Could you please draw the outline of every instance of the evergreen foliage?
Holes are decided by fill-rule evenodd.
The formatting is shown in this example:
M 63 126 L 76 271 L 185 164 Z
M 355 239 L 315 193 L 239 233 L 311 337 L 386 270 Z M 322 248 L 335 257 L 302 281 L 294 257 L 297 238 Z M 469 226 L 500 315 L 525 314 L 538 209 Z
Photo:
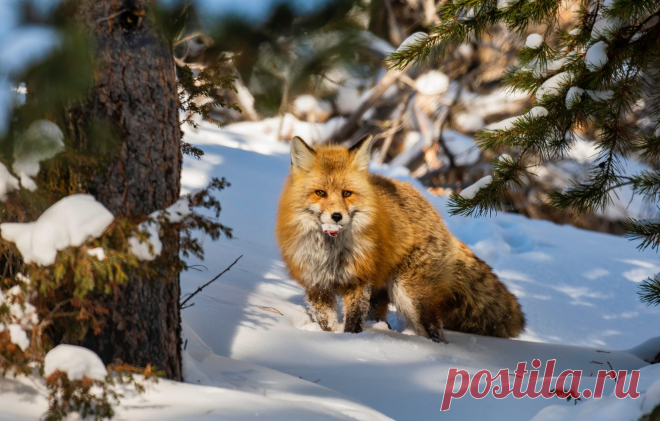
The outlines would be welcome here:
M 141 261 L 131 250 L 130 239 L 149 240 L 149 234 L 140 228 L 138 221 L 117 217 L 98 238 L 90 238 L 79 247 L 69 247 L 59 251 L 54 264 L 47 266 L 24 262 L 14 243 L 0 239 L 0 260 L 2 264 L 0 283 L 0 375 L 43 373 L 45 353 L 61 342 L 77 343 L 89 332 L 98 332 L 107 309 L 97 304 L 96 297 L 116 293 L 117 287 L 126 283 L 130 272 L 158 282 L 160 271 L 179 271 L 189 269 L 183 258 L 192 255 L 203 259 L 203 249 L 195 232 L 201 232 L 216 240 L 222 235 L 231 238 L 231 229 L 217 221 L 222 207 L 212 193 L 230 186 L 225 179 L 212 179 L 208 186 L 185 196 L 193 213 L 173 223 L 162 212 L 155 217 L 162 231 L 172 228 L 179 232 L 179 256 L 173 261 L 158 257 L 152 261 Z M 45 119 L 63 127 L 67 105 L 84 101 L 92 85 L 94 45 L 73 19 L 76 1 L 63 1 L 49 18 L 41 15 L 39 23 L 57 29 L 61 42 L 50 54 L 19 73 L 10 75 L 14 87 L 23 81 L 27 86 L 27 101 L 14 105 L 9 131 L 0 134 L 0 165 L 11 170 L 17 152 L 26 147 L 21 136 L 34 120 Z M 29 191 L 24 187 L 11 191 L 0 203 L 3 222 L 33 222 L 54 203 L 71 194 L 86 193 L 88 180 L 102 170 L 118 150 L 121 136 L 103 122 L 89 121 L 81 141 L 64 136 L 64 151 L 43 162 L 36 180 L 37 190 Z M 104 381 L 90 379 L 72 380 L 58 370 L 46 378 L 49 406 L 45 420 L 65 420 L 70 413 L 77 412 L 81 417 L 99 420 L 113 417 L 112 407 L 122 396 L 114 389 L 117 383 L 132 384 L 139 393 L 145 389 L 140 382 L 164 375 L 157 367 L 140 368 L 118 361 L 107 366 L 110 374 Z M 227 55 L 218 54 L 206 67 L 194 70 L 184 65 L 179 70 L 179 108 L 186 116 L 180 121 L 195 126 L 194 115 L 212 121 L 212 107 L 238 108 L 219 95 L 220 89 L 233 89 L 234 76 L 229 69 L 231 62 Z M 141 18 L 147 14 L 158 21 L 162 36 L 173 46 L 185 31 L 191 6 L 180 8 L 146 10 L 134 15 Z M 182 140 L 181 151 L 199 158 L 204 152 Z M 22 24 L 31 24 L 34 16 L 26 11 L 22 16 Z M 93 249 L 102 250 L 104 259 L 88 252 Z
M 514 160 L 494 163 L 493 182 L 484 187 L 471 199 L 453 193 L 449 206 L 452 214 L 483 215 L 502 209 L 507 191 L 521 187 L 532 177 L 534 167 L 550 160 L 560 159 L 571 149 L 576 128 L 590 127 L 595 131 L 598 154 L 584 180 L 575 181 L 567 190 L 550 192 L 548 201 L 558 208 L 572 208 L 577 214 L 602 210 L 611 202 L 613 189 L 630 185 L 634 192 L 654 204 L 660 199 L 660 85 L 658 81 L 660 65 L 660 2 L 656 0 L 580 0 L 574 28 L 565 31 L 559 25 L 562 2 L 555 0 L 452 0 L 444 3 L 438 11 L 441 23 L 430 29 L 430 33 L 388 57 L 390 66 L 397 69 L 442 55 L 449 45 L 464 42 L 487 31 L 494 24 L 504 25 L 511 31 L 523 34 L 533 25 L 545 25 L 544 42 L 536 48 L 524 47 L 518 52 L 518 64 L 508 70 L 505 81 L 509 89 L 526 92 L 536 97 L 536 104 L 544 112 L 528 113 L 499 130 L 487 130 L 476 134 L 481 148 L 496 151 L 513 151 Z M 640 241 L 640 249 L 660 247 L 660 223 L 656 220 L 644 221 L 630 220 L 627 226 L 629 238 Z M 660 304 L 660 282 L 657 275 L 642 284 L 640 294 L 642 301 L 651 304 Z M 652 169 L 635 174 L 623 174 L 623 160 L 635 158 L 643 161 Z M 635 125 L 626 117 L 642 106 L 653 123 L 652 127 Z

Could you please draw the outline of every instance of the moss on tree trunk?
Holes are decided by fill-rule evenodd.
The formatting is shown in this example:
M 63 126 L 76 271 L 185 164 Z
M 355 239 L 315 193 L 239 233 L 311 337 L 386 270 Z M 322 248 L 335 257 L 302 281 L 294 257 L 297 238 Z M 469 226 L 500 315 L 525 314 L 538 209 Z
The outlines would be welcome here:
M 67 131 L 75 146 L 83 150 L 97 149 L 104 136 L 115 138 L 114 142 L 106 143 L 107 159 L 99 170 L 95 170 L 85 188 L 101 202 L 116 216 L 123 216 L 139 222 L 156 210 L 165 208 L 179 198 L 180 189 L 180 173 L 182 158 L 180 150 L 181 134 L 178 119 L 177 87 L 171 51 L 164 39 L 159 35 L 148 14 L 149 1 L 96 0 L 77 2 L 77 17 L 95 42 L 94 84 L 86 101 L 68 107 L 65 118 Z M 163 247 L 161 257 L 150 264 L 157 268 L 158 275 L 149 280 L 132 273 L 128 285 L 118 286 L 113 295 L 96 297 L 95 302 L 109 311 L 99 335 L 89 331 L 80 343 L 98 353 L 106 364 L 117 360 L 143 367 L 149 363 L 166 373 L 168 378 L 181 380 L 181 335 L 179 303 L 178 232 L 162 233 Z

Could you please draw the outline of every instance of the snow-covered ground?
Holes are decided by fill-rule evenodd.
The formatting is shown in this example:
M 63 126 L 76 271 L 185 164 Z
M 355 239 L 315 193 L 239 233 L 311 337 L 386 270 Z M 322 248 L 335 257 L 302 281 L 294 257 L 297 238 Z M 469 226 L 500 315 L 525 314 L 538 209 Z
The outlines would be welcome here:
M 307 314 L 302 289 L 290 279 L 279 257 L 273 233 L 277 202 L 289 165 L 288 144 L 275 141 L 275 133 L 266 134 L 247 123 L 220 129 L 204 123 L 197 131 L 188 130 L 185 139 L 207 152 L 201 161 L 185 160 L 182 182 L 187 192 L 204 186 L 212 176 L 225 176 L 233 186 L 219 194 L 223 209 L 221 221 L 234 229 L 234 240 L 205 241 L 206 258 L 202 272 L 192 271 L 182 274 L 182 293 L 190 293 L 243 254 L 243 258 L 225 275 L 191 300 L 195 305 L 183 310 L 185 349 L 184 361 L 185 385 L 162 380 L 139 397 L 129 390 L 118 412 L 118 419 L 138 420 L 147 419 L 228 419 L 309 420 L 334 419 L 381 420 L 472 420 L 530 420 L 543 410 L 536 420 L 570 420 L 600 410 L 620 420 L 636 420 L 643 409 L 660 400 L 660 383 L 651 386 L 660 376 L 660 368 L 642 361 L 644 349 L 625 352 L 660 333 L 657 322 L 660 309 L 639 304 L 636 292 L 640 281 L 660 270 L 655 252 L 640 252 L 626 239 L 506 214 L 480 219 L 447 216 L 446 199 L 426 195 L 444 215 L 450 230 L 495 269 L 500 278 L 520 298 L 529 326 L 518 341 L 447 332 L 448 344 L 437 344 L 409 332 L 392 311 L 389 320 L 395 331 L 373 324 L 362 334 L 323 333 Z M 639 392 L 651 391 L 636 400 L 609 398 L 574 403 L 559 399 L 496 399 L 491 396 L 478 400 L 467 396 L 453 401 L 450 411 L 439 413 L 449 368 L 460 368 L 472 373 L 484 368 L 493 372 L 538 358 L 542 361 L 557 359 L 556 376 L 565 369 L 584 370 L 581 389 L 595 385 L 594 373 L 611 365 L 616 370 L 642 369 Z M 0 420 L 37 419 L 45 410 L 44 388 L 35 379 L 0 380 Z M 407 180 L 407 171 L 394 168 L 374 169 Z M 612 393 L 613 384 L 606 384 L 605 397 Z

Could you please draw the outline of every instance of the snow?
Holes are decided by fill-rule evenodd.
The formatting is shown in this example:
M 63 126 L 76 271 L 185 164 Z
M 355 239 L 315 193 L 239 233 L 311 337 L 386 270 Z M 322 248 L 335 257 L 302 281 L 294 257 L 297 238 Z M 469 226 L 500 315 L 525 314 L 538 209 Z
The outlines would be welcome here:
M 492 183 L 493 179 L 491 175 L 487 175 L 476 182 L 472 185 L 461 191 L 460 196 L 469 199 L 473 199 L 479 191 L 487 186 Z
M 307 113 L 315 111 L 318 107 L 318 100 L 314 96 L 306 94 L 299 96 L 294 100 L 293 105 L 296 110 L 301 113 Z
M 534 77 L 539 78 L 547 76 L 550 73 L 560 70 L 571 59 L 576 56 L 575 51 L 571 51 L 564 56 L 553 60 L 549 60 L 545 63 L 545 67 L 543 67 L 539 64 L 536 65 L 533 72 Z
M 533 118 L 547 116 L 548 112 L 546 108 L 539 106 L 535 106 L 526 114 Z
M 489 124 L 484 129 L 492 131 L 498 130 L 507 131 L 512 129 L 517 121 L 519 120 L 520 116 L 514 116 L 501 121 Z
M 449 217 L 446 198 L 429 195 L 403 168 L 373 167 L 375 171 L 410 182 L 440 211 L 450 231 L 489 265 L 520 301 L 529 324 L 521 338 L 510 340 L 446 331 L 448 344 L 437 344 L 413 334 L 392 310 L 387 319 L 394 330 L 385 330 L 383 324 L 369 324 L 361 335 L 324 332 L 309 317 L 302 288 L 285 272 L 273 235 L 278 198 L 289 167 L 289 146 L 262 132 L 264 125 L 229 125 L 223 130 L 205 122 L 196 130 L 186 128 L 186 139 L 206 152 L 202 160 L 184 160 L 182 183 L 187 192 L 199 188 L 200 181 L 224 175 L 233 185 L 217 195 L 224 209 L 219 221 L 234 229 L 235 239 L 203 242 L 208 260 L 189 259 L 188 264 L 203 264 L 209 270 L 184 272 L 181 277 L 182 294 L 190 293 L 227 267 L 238 255 L 245 255 L 235 267 L 193 299 L 195 306 L 182 310 L 184 339 L 187 344 L 183 357 L 185 384 L 161 380 L 139 396 L 129 389 L 119 390 L 126 395 L 117 409 L 117 419 L 200 420 L 214 418 L 233 420 L 264 418 L 271 420 L 385 420 L 412 421 L 441 418 L 450 421 L 482 419 L 486 414 L 491 421 L 530 420 L 547 407 L 575 413 L 588 403 L 595 407 L 609 399 L 574 402 L 558 399 L 471 398 L 469 394 L 452 402 L 450 411 L 438 414 L 450 367 L 469 371 L 513 369 L 522 361 L 557 359 L 556 375 L 565 369 L 584 370 L 583 387 L 594 387 L 596 378 L 588 376 L 609 363 L 617 370 L 643 369 L 639 388 L 649 397 L 657 396 L 658 365 L 651 366 L 629 349 L 660 334 L 656 327 L 660 309 L 639 303 L 636 293 L 638 284 L 625 276 L 637 279 L 646 271 L 660 271 L 655 251 L 636 251 L 636 244 L 621 237 L 597 233 L 504 213 L 488 218 Z M 0 419 L 38 420 L 47 407 L 45 388 L 36 378 L 19 376 L 0 380 Z M 641 399 L 626 399 L 622 405 L 644 405 Z M 610 396 L 614 383 L 606 383 L 604 396 Z M 549 410 L 558 420 L 565 415 Z
M 164 215 L 170 223 L 179 223 L 193 212 L 190 207 L 190 202 L 188 197 L 182 197 L 173 204 L 164 210 Z
M 504 89 L 499 88 L 488 94 L 484 95 L 478 95 L 465 88 L 460 92 L 459 103 L 465 106 L 467 112 L 471 114 L 477 115 L 485 119 L 494 114 L 510 113 L 514 113 L 518 111 L 522 103 L 527 103 L 529 99 L 528 93 L 521 91 L 510 92 Z
M 573 86 L 569 88 L 566 97 L 566 105 L 567 109 L 571 109 L 580 102 L 583 95 L 585 91 L 577 86 Z
M 60 200 L 45 211 L 36 221 L 28 223 L 1 223 L 0 228 L 2 238 L 15 243 L 26 263 L 36 263 L 40 265 L 52 265 L 55 261 L 57 251 L 70 247 L 76 247 L 82 245 L 89 237 L 98 238 L 112 222 L 115 218 L 101 203 L 97 202 L 93 196 L 86 194 L 74 194 Z
M 64 149 L 64 136 L 61 130 L 55 123 L 45 120 L 36 120 L 30 124 L 28 128 L 14 144 L 14 162 L 12 166 L 13 171 L 20 177 L 22 186 L 28 190 L 33 191 L 37 188 L 36 184 L 32 178 L 37 176 L 40 168 L 40 162 L 52 157 Z
M 88 249 L 86 253 L 96 258 L 101 261 L 105 260 L 105 252 L 103 248 L 101 247 L 97 247 L 96 248 Z
M 296 98 L 293 103 L 293 106 L 297 114 L 311 116 L 329 116 L 332 112 L 332 105 L 326 101 L 318 99 L 311 95 L 301 95 Z
M 151 261 L 161 254 L 162 250 L 162 243 L 160 240 L 160 224 L 158 220 L 158 216 L 163 216 L 171 223 L 179 223 L 186 217 L 192 213 L 188 197 L 182 197 L 163 211 L 155 211 L 144 221 L 138 225 L 138 230 L 146 232 L 147 236 L 146 241 L 142 241 L 136 236 L 131 236 L 128 241 L 131 253 L 137 256 L 139 260 L 147 261 Z
M 608 32 L 614 31 L 622 25 L 623 21 L 618 18 L 611 18 L 607 17 L 597 19 L 592 28 L 591 39 L 595 39 L 601 36 L 606 36 Z
M 567 151 L 565 160 L 557 162 L 557 165 L 550 165 L 540 166 L 532 170 L 537 176 L 551 180 L 553 187 L 559 190 L 567 188 L 572 180 L 583 181 L 588 172 L 588 168 L 600 154 L 596 143 L 592 140 L 583 138 L 578 135 L 574 135 L 570 150 Z M 651 217 L 656 214 L 653 205 L 644 201 L 643 196 L 635 195 L 629 185 L 612 190 L 610 197 L 611 201 L 603 211 L 597 211 L 596 213 L 612 221 L 624 221 L 628 218 L 643 219 Z M 635 160 L 627 160 L 620 157 L 621 161 L 621 174 L 627 177 L 651 169 Z M 652 275 L 651 269 L 640 269 L 624 275 L 639 282 L 644 279 L 641 275 L 645 274 Z
M 473 133 L 483 129 L 485 125 L 484 120 L 480 115 L 472 113 L 457 113 L 454 117 L 454 121 L 457 127 L 464 132 L 468 132 Z
M 525 46 L 532 49 L 536 49 L 540 47 L 543 43 L 543 36 L 539 34 L 534 33 L 529 35 L 528 35 Z
M 436 95 L 440 95 L 446 92 L 449 88 L 450 80 L 448 76 L 441 72 L 436 70 L 431 70 L 418 78 L 415 82 L 415 89 L 423 95 L 427 95 L 431 96 Z
M 494 268 L 501 280 L 519 297 L 528 320 L 528 328 L 521 340 L 511 341 L 447 332 L 449 344 L 443 347 L 411 334 L 393 312 L 388 319 L 395 330 L 386 332 L 370 326 L 365 333 L 357 335 L 321 332 L 307 315 L 303 289 L 291 280 L 281 262 L 272 233 L 279 194 L 289 166 L 288 150 L 268 139 L 237 135 L 231 124 L 222 130 L 204 124 L 197 132 L 188 131 L 187 138 L 207 152 L 201 162 L 189 160 L 184 164 L 184 173 L 201 171 L 200 163 L 210 160 L 220 163 L 202 167 L 205 177 L 225 175 L 233 186 L 220 194 L 223 205 L 222 221 L 233 228 L 238 239 L 205 245 L 208 254 L 223 258 L 202 262 L 210 268 L 206 273 L 189 272 L 182 276 L 182 292 L 191 292 L 227 266 L 237 255 L 245 255 L 240 264 L 223 276 L 223 282 L 212 284 L 191 308 L 184 310 L 185 332 L 195 331 L 215 354 L 266 367 L 309 380 L 356 399 L 397 420 L 437 419 L 448 368 L 457 367 L 473 372 L 481 368 L 498 370 L 524 360 L 556 358 L 563 368 L 594 370 L 600 366 L 590 361 L 602 361 L 600 350 L 609 350 L 608 361 L 618 369 L 643 367 L 647 364 L 636 357 L 613 349 L 628 349 L 659 333 L 648 327 L 657 320 L 660 309 L 641 304 L 636 297 L 637 285 L 622 274 L 636 269 L 659 270 L 654 251 L 637 252 L 633 241 L 505 213 L 492 218 L 448 217 L 445 198 L 427 196 L 443 215 L 451 231 Z M 487 413 L 495 420 L 530 419 L 548 405 L 574 406 L 562 400 L 473 399 L 468 396 L 453 402 L 451 411 L 441 414 L 447 420 L 477 419 Z M 377 171 L 409 181 L 404 169 L 383 167 Z M 275 307 L 282 315 L 261 310 L 258 306 Z M 631 317 L 617 317 L 632 312 Z
M 512 5 L 518 2 L 520 0 L 498 0 L 497 3 L 497 8 L 501 10 L 507 9 L 508 8 Z
M 66 374 L 69 380 L 81 380 L 85 377 L 95 380 L 104 380 L 107 375 L 107 371 L 103 363 L 98 355 L 92 351 L 86 348 L 78 346 L 62 344 L 55 347 L 47 353 L 44 362 L 44 376 L 48 377 L 56 371 L 60 371 Z
M 416 32 L 411 35 L 404 40 L 397 49 L 396 52 L 401 52 L 414 45 L 419 44 L 423 42 L 428 38 L 428 34 L 423 32 Z
M 349 86 L 340 86 L 337 90 L 337 94 L 335 98 L 335 101 L 338 112 L 343 115 L 347 115 L 351 114 L 356 111 L 359 107 L 362 101 L 362 97 L 360 93 L 356 88 Z
M 453 130 L 445 129 L 442 133 L 444 144 L 455 159 L 455 164 L 461 166 L 471 165 L 477 162 L 480 156 L 480 152 L 476 143 L 471 137 L 463 135 Z
M 568 72 L 562 72 L 546 80 L 538 89 L 536 93 L 536 100 L 541 101 L 544 95 L 555 96 L 559 94 L 565 85 L 569 84 L 572 81 L 573 77 L 572 73 Z
M 29 340 L 26 333 L 20 325 L 15 323 L 11 324 L 7 327 L 9 329 L 11 342 L 15 344 L 21 348 L 24 352 L 29 346 Z
M 585 90 L 585 91 L 593 100 L 598 101 L 606 101 L 610 99 L 611 99 L 614 94 L 614 92 L 610 90 L 603 91 Z
M 395 48 L 388 42 L 381 38 L 375 35 L 371 32 L 365 30 L 360 34 L 363 41 L 368 45 L 374 50 L 380 53 L 384 56 L 388 55 L 394 52 Z
M 587 51 L 585 57 L 585 61 L 586 65 L 589 70 L 594 71 L 601 69 L 608 61 L 607 54 L 608 45 L 604 41 L 599 41 L 591 46 Z
M 12 297 L 13 302 L 9 307 L 10 320 L 25 329 L 30 329 L 36 325 L 39 321 L 36 309 L 32 304 L 26 302 L 22 305 L 17 301 L 17 297 L 23 295 L 22 289 L 17 285 L 7 291 L 7 297 Z
M 130 237 L 128 241 L 129 241 L 130 252 L 136 256 L 140 260 L 147 261 L 151 261 L 161 254 L 162 250 L 162 242 L 160 241 L 159 230 L 160 227 L 157 221 L 149 218 L 147 221 L 143 222 L 138 225 L 138 230 L 142 232 L 146 232 L 147 236 L 146 241 L 141 241 L 138 237 L 134 236 Z
M 628 352 L 632 354 L 645 361 L 649 362 L 654 361 L 660 352 L 660 337 L 656 337 L 648 340 L 641 344 L 635 347 L 628 350 Z
M 602 399 L 590 399 L 571 406 L 562 406 L 556 405 L 547 407 L 531 420 L 534 421 L 638 421 L 643 415 L 652 411 L 656 405 L 660 404 L 660 380 L 653 381 L 648 379 L 660 379 L 660 367 L 656 365 L 641 368 L 639 389 L 640 397 L 636 399 L 618 399 L 614 394 L 604 395 Z
M 325 223 L 320 225 L 324 233 L 328 233 L 327 234 L 332 237 L 337 237 L 339 231 L 341 231 L 344 227 L 340 225 L 336 224 L 327 224 Z
M 7 198 L 7 194 L 12 191 L 17 190 L 20 188 L 19 182 L 9 171 L 4 164 L 0 163 L 0 201 L 4 202 Z
M 493 123 L 486 126 L 486 130 L 494 131 L 496 130 L 507 131 L 512 129 L 515 125 L 517 121 L 522 118 L 529 117 L 533 118 L 547 116 L 549 112 L 544 107 L 538 106 L 531 109 L 531 110 L 521 116 L 516 116 L 508 118 L 499 122 Z

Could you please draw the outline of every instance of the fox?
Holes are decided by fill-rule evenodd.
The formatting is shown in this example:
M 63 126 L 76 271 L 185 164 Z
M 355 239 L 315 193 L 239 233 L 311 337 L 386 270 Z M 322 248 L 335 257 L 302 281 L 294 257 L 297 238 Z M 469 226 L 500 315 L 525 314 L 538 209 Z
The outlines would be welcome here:
M 366 319 L 387 322 L 390 302 L 416 332 L 436 342 L 446 342 L 443 329 L 506 338 L 517 337 L 525 329 L 525 317 L 516 298 L 497 277 L 489 266 L 460 241 L 450 233 L 435 207 L 411 184 L 369 172 L 372 136 L 367 135 L 352 146 L 324 145 L 313 148 L 298 136 L 293 139 L 291 145 L 291 167 L 280 197 L 275 233 L 283 260 L 291 276 L 304 288 L 312 319 L 325 331 L 338 330 L 337 298 L 343 298 L 344 318 L 344 332 L 361 333 Z

